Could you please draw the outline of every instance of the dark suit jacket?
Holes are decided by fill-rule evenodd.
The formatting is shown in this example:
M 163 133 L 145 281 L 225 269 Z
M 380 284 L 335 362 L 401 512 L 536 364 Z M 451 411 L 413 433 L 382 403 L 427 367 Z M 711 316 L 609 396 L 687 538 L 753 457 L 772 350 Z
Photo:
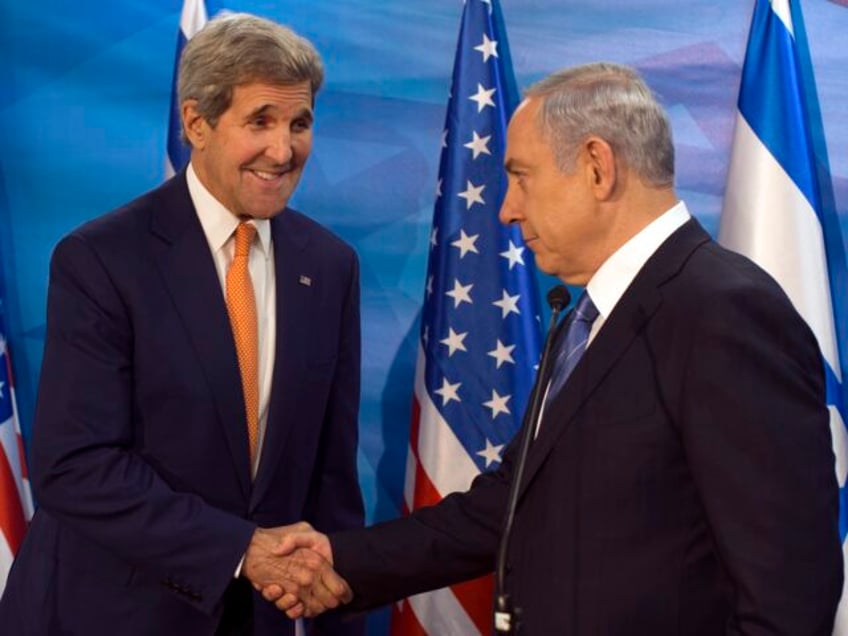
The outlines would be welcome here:
M 223 595 L 256 526 L 274 526 L 304 519 L 327 530 L 362 526 L 363 510 L 356 469 L 360 350 L 358 260 L 350 247 L 296 211 L 286 210 L 271 221 L 276 268 L 277 330 L 273 384 L 261 461 L 255 481 L 251 482 L 244 406 L 236 354 L 223 295 L 210 251 L 189 196 L 184 173 L 124 207 L 79 228 L 59 243 L 52 258 L 45 350 L 31 453 L 32 479 L 39 507 L 13 568 L 0 609 L 0 632 L 11 634 L 212 635 L 221 617 Z M 293 634 L 293 622 L 258 597 L 254 604 L 255 634 Z M 347 633 L 342 627 L 331 627 L 327 633 Z
M 749 260 L 720 248 L 693 219 L 673 234 L 648 261 L 618 303 L 560 393 L 551 402 L 530 450 L 508 556 L 507 590 L 523 613 L 521 634 L 533 636 L 781 634 L 829 636 L 842 580 L 842 560 L 837 525 L 837 492 L 820 357 L 814 337 L 775 282 Z M 331 535 L 336 568 L 353 585 L 356 607 L 364 608 L 492 571 L 516 452 L 514 442 L 499 470 L 478 477 L 468 492 L 449 496 L 438 505 L 374 529 Z

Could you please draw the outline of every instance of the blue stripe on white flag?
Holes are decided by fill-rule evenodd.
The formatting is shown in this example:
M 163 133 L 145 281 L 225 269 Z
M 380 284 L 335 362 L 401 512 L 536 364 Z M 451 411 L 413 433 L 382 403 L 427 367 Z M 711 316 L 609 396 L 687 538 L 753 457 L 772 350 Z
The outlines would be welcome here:
M 181 14 L 180 24 L 177 36 L 177 42 L 172 80 L 169 118 L 168 135 L 166 147 L 167 153 L 165 169 L 166 178 L 171 177 L 188 163 L 190 155 L 190 148 L 181 140 L 181 117 L 178 93 L 178 72 L 180 57 L 186 44 L 205 24 L 209 20 L 204 0 L 185 0 Z
M 814 166 L 819 186 L 819 206 L 816 211 L 820 219 L 824 236 L 827 269 L 831 290 L 838 290 L 830 298 L 835 321 L 836 345 L 841 366 L 840 377 L 844 379 L 840 391 L 836 391 L 838 408 L 844 420 L 848 403 L 848 383 L 844 382 L 848 374 L 848 267 L 841 225 L 838 217 L 819 101 L 815 84 L 814 75 L 802 10 L 799 2 L 793 2 L 790 8 L 792 21 L 794 25 L 799 80 L 806 99 L 807 119 L 813 151 Z
M 830 187 L 830 181 L 822 185 L 820 166 L 827 166 L 826 151 L 823 147 L 818 151 L 825 156 L 818 159 L 814 145 L 815 127 L 821 128 L 821 122 L 811 117 L 810 101 L 816 99 L 812 80 L 801 75 L 813 69 L 802 66 L 797 39 L 804 41 L 803 23 L 798 3 L 789 4 L 784 0 L 759 0 L 755 6 L 739 97 L 739 111 L 758 139 L 800 190 L 819 222 L 817 230 L 823 237 L 822 246 L 826 253 L 820 256 L 826 262 L 827 286 L 830 290 L 843 289 L 832 282 L 845 280 L 845 256 L 840 233 L 834 238 L 828 230 L 827 215 L 834 212 L 822 204 L 823 200 L 833 200 L 832 196 L 823 196 L 823 187 Z M 841 380 L 845 378 L 845 342 L 819 342 L 826 351 L 830 346 L 836 354 L 826 361 L 829 404 L 836 406 L 845 420 L 845 397 Z M 757 237 L 731 237 L 724 226 L 728 213 L 746 214 L 742 211 L 729 211 L 727 202 L 734 193 L 730 191 L 731 175 L 722 223 L 722 238 L 728 239 L 734 247 L 758 261 L 768 247 L 746 249 Z M 828 307 L 815 307 L 811 309 L 841 316 L 834 306 L 845 301 L 830 294 Z M 814 246 L 803 246 L 808 253 Z M 787 282 L 776 276 L 784 287 Z M 827 334 L 830 340 L 835 339 L 835 334 Z M 816 332 L 821 341 L 824 334 Z M 798 307 L 802 313 L 808 308 Z M 773 249 L 785 249 L 784 245 Z
M 826 379 L 826 399 L 831 417 L 831 427 L 840 491 L 840 532 L 845 556 L 848 530 L 848 443 L 845 390 L 846 340 L 846 294 L 848 290 L 844 247 L 835 208 L 822 125 L 800 4 L 786 0 L 756 0 L 740 89 L 739 110 L 719 235 L 720 242 L 752 258 L 776 278 L 815 333 L 821 347 Z M 844 592 L 833 633 L 848 635 L 848 601 Z
M 742 79 L 742 87 L 739 97 L 739 110 L 754 131 L 800 189 L 818 214 L 819 192 L 814 180 L 812 151 L 807 126 L 801 125 L 790 132 L 786 128 L 788 123 L 810 121 L 799 89 L 798 66 L 796 61 L 794 38 L 781 19 L 777 16 L 768 2 L 756 2 Z M 777 99 L 762 99 L 762 95 L 781 96 Z
M 182 51 L 187 41 L 181 29 L 178 34 L 171 91 L 169 120 L 167 144 L 167 159 L 170 172 L 165 176 L 170 176 L 187 164 L 190 153 L 189 149 L 181 138 L 181 118 L 177 87 L 179 62 Z

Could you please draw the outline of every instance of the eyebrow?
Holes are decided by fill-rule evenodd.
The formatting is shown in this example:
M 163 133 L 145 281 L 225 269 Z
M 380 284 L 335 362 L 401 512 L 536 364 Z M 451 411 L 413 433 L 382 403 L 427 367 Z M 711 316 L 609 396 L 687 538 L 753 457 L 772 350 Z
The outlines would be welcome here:
M 265 114 L 266 112 L 275 108 L 275 106 L 271 104 L 263 104 L 251 111 L 246 115 L 245 119 L 249 120 L 257 116 Z M 307 118 L 310 122 L 314 121 L 314 111 L 310 108 L 304 106 L 292 119 L 295 119 L 303 117 Z
M 310 122 L 314 121 L 314 112 L 311 108 L 305 107 L 292 119 L 296 119 L 302 117 L 307 118 Z
M 509 173 L 513 173 L 519 170 L 523 169 L 527 170 L 527 166 L 520 161 L 514 158 L 510 158 L 505 162 L 504 167 L 505 171 Z
M 263 114 L 273 107 L 269 104 L 264 104 L 247 113 L 245 117 L 246 120 L 252 119 L 252 118 Z

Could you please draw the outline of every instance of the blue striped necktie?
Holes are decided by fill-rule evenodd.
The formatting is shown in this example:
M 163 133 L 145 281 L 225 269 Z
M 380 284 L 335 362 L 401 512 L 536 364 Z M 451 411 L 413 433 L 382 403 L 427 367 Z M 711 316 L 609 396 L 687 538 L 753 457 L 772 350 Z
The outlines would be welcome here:
M 569 322 L 560 346 L 551 376 L 551 380 L 546 400 L 546 405 L 561 390 L 572 371 L 582 356 L 586 348 L 592 325 L 599 313 L 586 290 L 579 297 L 574 310 L 569 317 Z

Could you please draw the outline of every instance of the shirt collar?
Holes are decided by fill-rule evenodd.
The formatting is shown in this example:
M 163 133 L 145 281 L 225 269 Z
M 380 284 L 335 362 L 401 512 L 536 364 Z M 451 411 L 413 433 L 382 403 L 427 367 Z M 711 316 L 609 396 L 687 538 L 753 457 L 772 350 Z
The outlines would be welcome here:
M 190 162 L 186 171 L 186 177 L 189 193 L 210 248 L 214 254 L 222 249 L 233 234 L 240 221 L 238 217 L 219 202 L 200 181 Z M 268 258 L 271 252 L 271 242 L 270 221 L 266 219 L 253 219 L 249 222 L 256 227 L 259 244 L 264 256 Z
M 600 315 L 606 319 L 638 273 L 647 261 L 667 238 L 691 218 L 685 203 L 681 201 L 650 223 L 627 241 L 606 260 L 591 278 L 586 288 Z

